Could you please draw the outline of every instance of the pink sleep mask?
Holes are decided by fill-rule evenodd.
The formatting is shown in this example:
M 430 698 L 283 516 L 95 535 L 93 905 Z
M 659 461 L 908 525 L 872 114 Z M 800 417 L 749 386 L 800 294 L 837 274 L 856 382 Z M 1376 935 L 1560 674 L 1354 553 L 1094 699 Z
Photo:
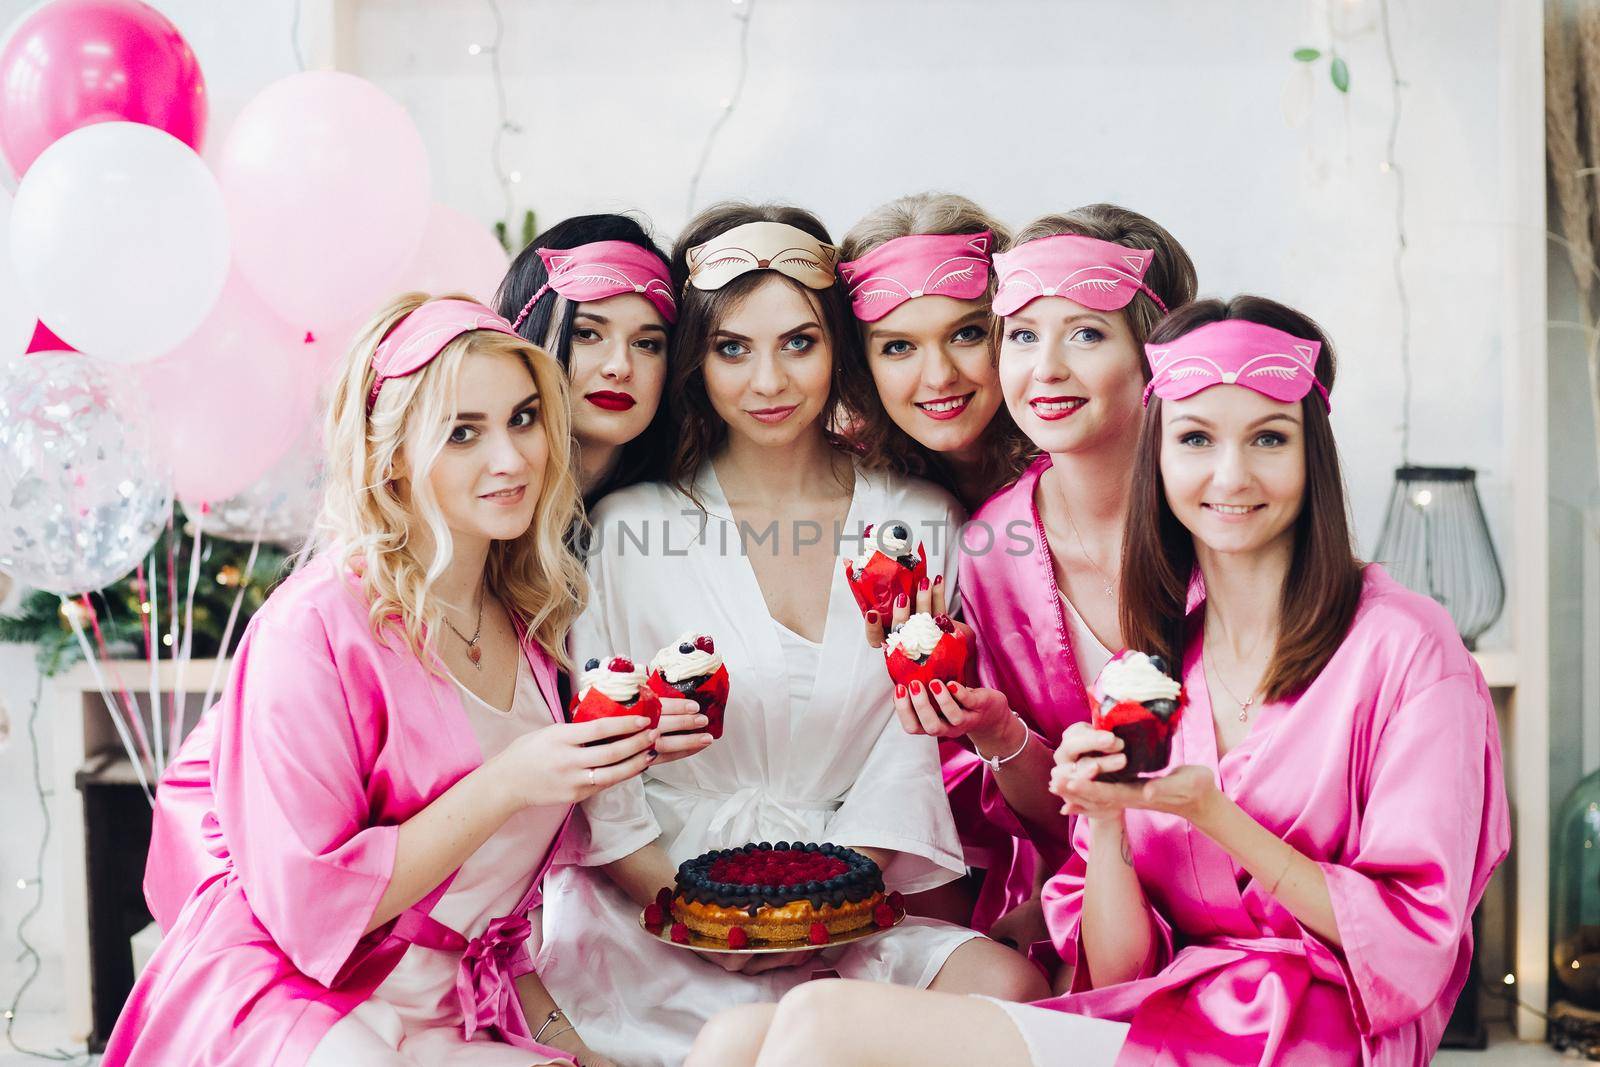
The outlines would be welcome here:
M 1152 393 L 1166 400 L 1180 400 L 1217 384 L 1240 385 L 1284 404 L 1299 401 L 1315 386 L 1325 405 L 1331 410 L 1327 391 L 1314 374 L 1321 345 L 1263 324 L 1237 319 L 1207 323 L 1163 345 L 1144 345 L 1153 376 L 1143 395 L 1146 406 Z
M 920 234 L 904 236 L 887 241 L 859 258 L 839 265 L 839 273 L 848 286 L 855 315 L 862 323 L 882 319 L 905 301 L 926 295 L 938 295 L 967 300 L 983 297 L 989 281 L 992 234 L 986 230 L 971 234 Z
M 384 381 L 414 374 L 433 361 L 445 346 L 462 334 L 478 330 L 489 330 L 520 339 L 506 319 L 476 301 L 448 298 L 429 300 L 399 321 L 377 346 L 372 361 L 375 378 L 367 400 L 367 411 L 372 411 Z
M 1114 311 L 1126 307 L 1138 292 L 1143 291 L 1165 312 L 1165 304 L 1143 281 L 1154 254 L 1151 250 L 1138 249 L 1079 235 L 1063 234 L 1030 240 L 994 257 L 994 268 L 999 280 L 993 303 L 995 315 L 1009 316 L 1041 296 L 1061 296 L 1098 311 Z
M 514 328 L 519 328 L 538 300 L 550 289 L 573 302 L 595 301 L 627 293 L 637 293 L 649 299 L 667 323 L 675 323 L 677 318 L 676 303 L 666 263 L 652 251 L 629 241 L 609 240 L 588 243 L 571 249 L 535 249 L 547 269 L 547 280 L 524 305 L 513 324 Z

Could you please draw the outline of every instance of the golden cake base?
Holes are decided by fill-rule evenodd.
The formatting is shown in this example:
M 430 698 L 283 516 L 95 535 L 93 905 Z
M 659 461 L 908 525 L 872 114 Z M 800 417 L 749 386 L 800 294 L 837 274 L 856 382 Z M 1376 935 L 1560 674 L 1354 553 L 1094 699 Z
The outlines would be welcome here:
M 832 934 L 826 944 L 814 945 L 807 940 L 775 942 L 752 941 L 747 947 L 738 949 L 729 947 L 725 938 L 709 937 L 690 930 L 687 944 L 671 940 L 671 922 L 664 925 L 659 934 L 651 933 L 646 923 L 643 911 L 639 915 L 639 925 L 650 936 L 667 945 L 701 952 L 746 955 L 819 951 L 868 939 L 901 924 L 906 916 L 906 912 L 897 910 L 894 922 L 890 927 L 880 928 L 874 923 L 845 932 Z

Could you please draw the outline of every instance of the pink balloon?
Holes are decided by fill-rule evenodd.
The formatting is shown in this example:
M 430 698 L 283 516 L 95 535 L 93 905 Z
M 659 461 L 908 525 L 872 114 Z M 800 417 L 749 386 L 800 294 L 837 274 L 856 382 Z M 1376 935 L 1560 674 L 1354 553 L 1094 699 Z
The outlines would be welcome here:
M 158 127 L 200 152 L 208 113 L 205 83 L 194 53 L 172 22 L 139 0 L 54 0 L 23 16 L 0 51 L 0 149 L 19 178 L 46 147 L 69 132 L 98 122 L 127 121 Z
M 433 295 L 452 292 L 463 292 L 488 305 L 509 267 L 509 257 L 490 229 L 477 221 L 445 205 L 433 204 L 417 255 L 400 280 L 397 290 L 420 290 Z
M 428 217 L 431 185 L 427 153 L 421 137 L 404 108 L 369 82 L 340 72 L 316 71 L 293 75 L 271 84 L 243 108 L 222 146 L 217 169 L 231 217 L 235 265 L 268 305 L 297 329 L 314 331 L 369 316 L 393 293 L 403 270 L 416 254 Z
M 176 494 L 188 504 L 223 501 L 254 483 L 285 455 L 304 429 L 313 407 L 317 383 L 307 371 L 300 353 L 302 334 L 279 319 L 234 271 L 215 308 L 193 336 L 169 355 L 136 368 L 165 459 L 171 466 Z

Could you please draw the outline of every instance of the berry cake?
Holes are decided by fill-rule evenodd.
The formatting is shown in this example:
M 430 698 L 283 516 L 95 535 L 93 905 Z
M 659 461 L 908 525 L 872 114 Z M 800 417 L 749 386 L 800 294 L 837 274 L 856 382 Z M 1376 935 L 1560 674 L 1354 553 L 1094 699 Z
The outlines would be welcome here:
M 882 874 L 874 861 L 851 849 L 831 844 L 764 842 L 733 849 L 713 850 L 680 865 L 674 891 L 663 889 L 657 902 L 646 909 L 646 926 L 659 931 L 670 913 L 674 939 L 685 943 L 689 932 L 727 943 L 730 948 L 746 948 L 753 942 L 827 944 L 831 937 L 868 928 L 892 927 L 904 910 L 897 894 L 885 895 Z

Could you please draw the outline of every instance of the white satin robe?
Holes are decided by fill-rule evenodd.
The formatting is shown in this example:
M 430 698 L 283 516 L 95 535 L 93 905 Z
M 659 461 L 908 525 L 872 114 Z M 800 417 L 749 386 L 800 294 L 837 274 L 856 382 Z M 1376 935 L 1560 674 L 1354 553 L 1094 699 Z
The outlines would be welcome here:
M 704 1020 L 733 1004 L 774 1001 L 817 968 L 789 968 L 752 976 L 731 974 L 683 949 L 660 944 L 639 928 L 639 909 L 595 867 L 620 859 L 659 838 L 675 865 L 707 850 L 755 841 L 823 841 L 895 851 L 885 877 L 888 888 L 911 894 L 949 882 L 963 873 L 962 852 L 944 789 L 934 740 L 906 734 L 893 714 L 892 687 L 881 656 L 864 641 L 861 615 L 838 566 L 834 567 L 819 669 L 809 705 L 795 714 L 777 633 L 715 473 L 707 465 L 695 484 L 704 515 L 682 494 L 660 483 L 637 485 L 610 495 L 593 513 L 598 543 L 589 562 L 592 601 L 571 635 L 574 662 L 618 653 L 642 662 L 687 629 L 712 634 L 731 676 L 724 736 L 701 754 L 659 767 L 593 798 L 572 824 L 564 856 L 547 881 L 539 974 L 593 1049 L 631 1067 L 680 1063 Z M 858 471 L 840 553 L 854 556 L 861 527 L 897 519 L 908 523 L 927 548 L 931 571 L 956 579 L 953 535 L 961 516 L 952 497 L 924 482 Z M 958 945 L 978 935 L 964 928 L 913 918 L 892 932 L 826 954 L 817 965 L 850 977 L 926 987 Z M 773 550 L 750 541 L 749 554 Z

